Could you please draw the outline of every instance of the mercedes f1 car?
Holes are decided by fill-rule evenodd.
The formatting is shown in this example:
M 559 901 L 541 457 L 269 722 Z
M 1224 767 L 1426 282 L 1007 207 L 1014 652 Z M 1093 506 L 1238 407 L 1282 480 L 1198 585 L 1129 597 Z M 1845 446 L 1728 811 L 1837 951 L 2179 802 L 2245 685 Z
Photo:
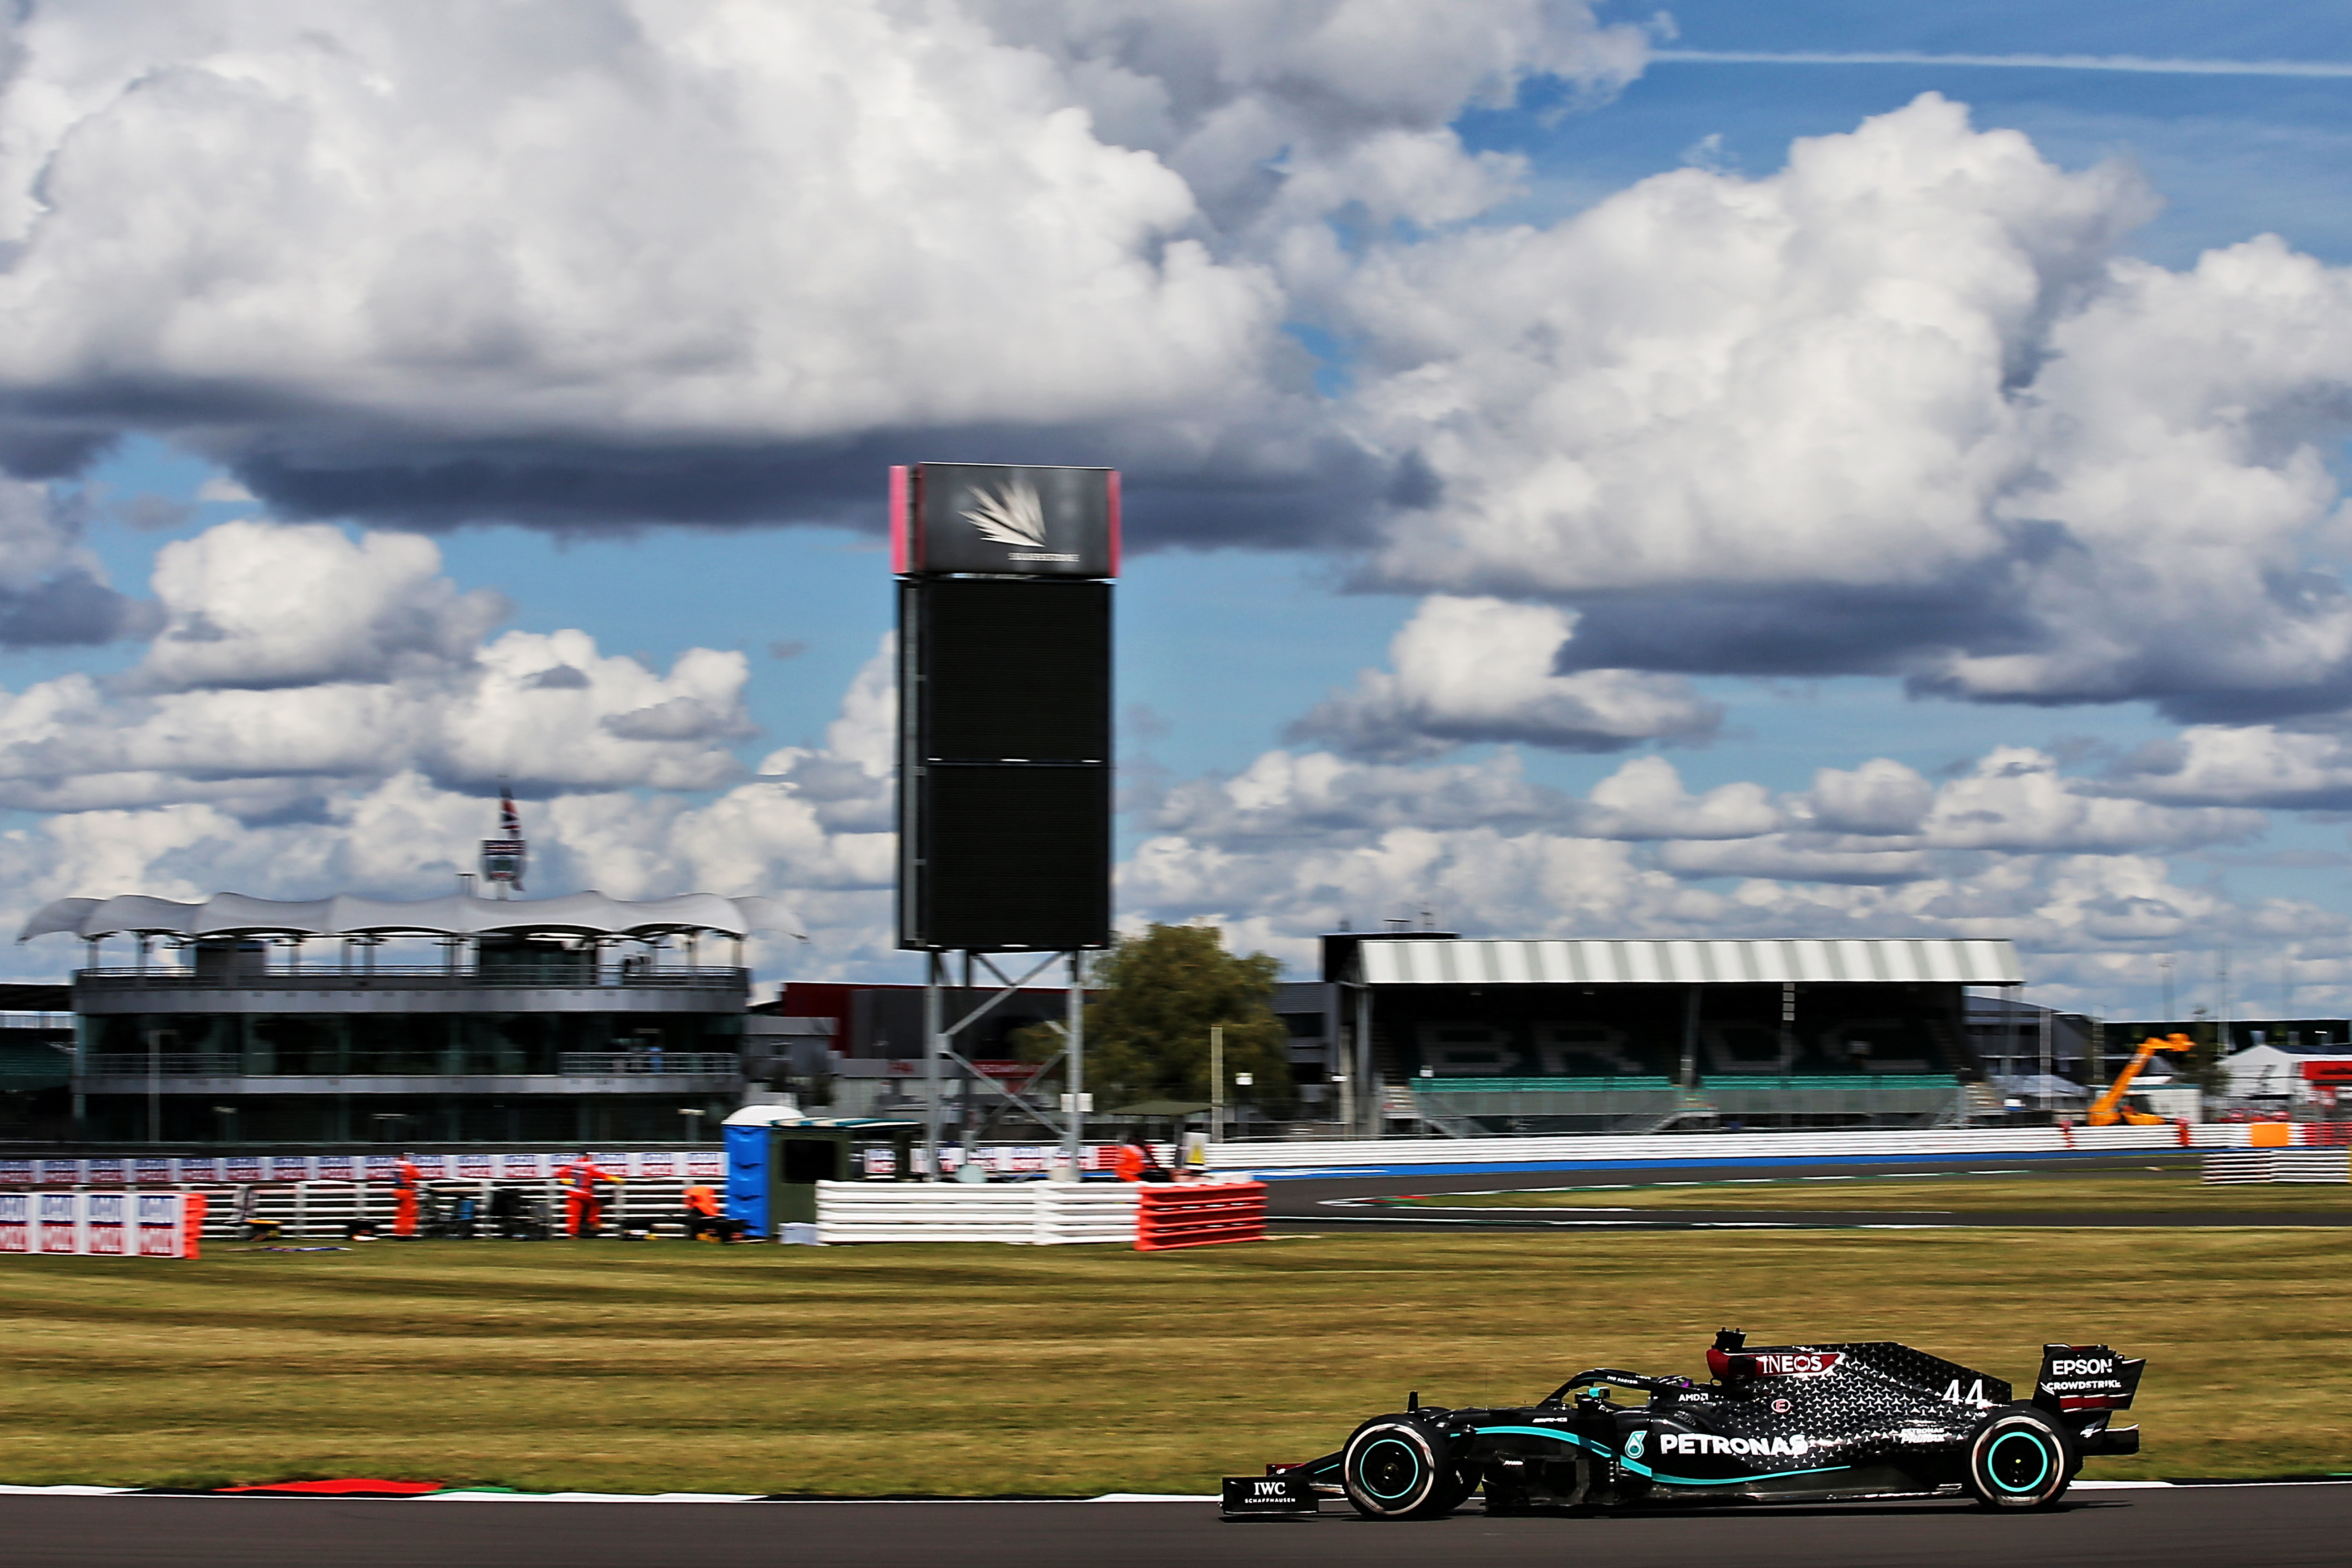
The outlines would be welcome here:
M 1599 1368 L 1578 1373 L 1533 1406 L 1438 1409 L 1410 1395 L 1406 1410 L 1365 1420 L 1338 1451 L 1302 1464 L 1269 1465 L 1264 1476 L 1226 1479 L 1223 1511 L 1232 1519 L 1316 1513 L 1322 1500 L 1342 1497 L 1363 1517 L 1390 1521 L 1433 1517 L 1458 1508 L 1481 1489 L 1488 1513 L 1703 1504 L 1833 1501 L 1968 1495 L 1996 1510 L 2044 1509 L 2063 1497 L 2086 1458 L 2138 1453 L 2138 1428 L 2109 1424 L 2132 1404 L 2145 1364 L 2101 1346 L 2047 1345 L 2031 1400 L 2014 1402 L 2010 1384 L 1893 1342 L 1749 1347 L 1740 1331 L 1723 1330 L 1708 1354 L 1711 1383 Z

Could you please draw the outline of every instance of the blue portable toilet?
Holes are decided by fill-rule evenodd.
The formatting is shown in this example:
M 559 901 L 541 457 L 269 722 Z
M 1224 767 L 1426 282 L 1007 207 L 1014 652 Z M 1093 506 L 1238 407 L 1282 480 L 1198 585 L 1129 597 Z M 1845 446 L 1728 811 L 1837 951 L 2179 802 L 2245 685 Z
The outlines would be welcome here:
M 765 1238 L 771 1235 L 771 1193 L 773 1175 L 773 1128 L 806 1120 L 796 1109 L 783 1106 L 747 1106 L 731 1114 L 721 1126 L 728 1162 L 724 1206 L 727 1216 L 744 1222 L 746 1235 Z
M 815 1222 L 818 1182 L 861 1179 L 863 1172 L 856 1152 L 861 1144 L 887 1143 L 893 1148 L 896 1180 L 912 1177 L 912 1142 L 923 1131 L 918 1122 L 868 1119 L 813 1119 L 785 1105 L 746 1107 L 729 1117 L 722 1128 L 728 1160 L 725 1212 L 744 1223 L 747 1236 L 773 1239 L 780 1225 Z

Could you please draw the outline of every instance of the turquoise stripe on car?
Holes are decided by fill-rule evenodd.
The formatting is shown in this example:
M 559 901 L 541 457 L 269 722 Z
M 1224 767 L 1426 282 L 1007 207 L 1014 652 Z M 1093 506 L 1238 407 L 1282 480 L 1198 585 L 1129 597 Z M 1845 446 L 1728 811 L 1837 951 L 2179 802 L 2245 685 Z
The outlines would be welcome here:
M 1525 1435 L 1549 1438 L 1574 1446 L 1580 1446 L 1613 1458 L 1614 1450 L 1607 1446 L 1582 1437 L 1573 1433 L 1558 1429 L 1528 1426 L 1497 1426 L 1475 1428 L 1478 1435 Z
M 1841 1465 L 1720 1479 L 1686 1478 L 1658 1471 L 1636 1460 L 1625 1458 L 1610 1447 L 1563 1430 L 1525 1426 L 1500 1426 L 1476 1428 L 1479 1435 L 1523 1435 L 1545 1437 L 1583 1447 L 1608 1456 L 1636 1473 L 1667 1484 L 1695 1486 L 1729 1486 L 1749 1481 L 1815 1474 L 1832 1473 L 1852 1468 Z
M 1846 1465 L 1764 1473 L 1724 1479 L 1703 1479 L 1680 1477 L 1652 1469 L 1637 1461 L 1620 1459 L 1626 1468 L 1666 1484 L 1696 1486 L 1727 1486 L 1759 1480 L 1806 1475 L 1832 1473 L 1852 1468 Z

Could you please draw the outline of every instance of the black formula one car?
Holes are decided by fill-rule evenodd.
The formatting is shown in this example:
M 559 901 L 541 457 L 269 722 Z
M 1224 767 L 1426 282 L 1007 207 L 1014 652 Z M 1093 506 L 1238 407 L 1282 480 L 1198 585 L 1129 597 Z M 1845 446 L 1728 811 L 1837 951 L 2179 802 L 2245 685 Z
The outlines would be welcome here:
M 2110 1426 L 2113 1414 L 2129 1408 L 2145 1365 L 2102 1346 L 2047 1345 L 2032 1399 L 2014 1403 L 2010 1384 L 1893 1342 L 1748 1347 L 1740 1331 L 1723 1330 L 1709 1352 L 1710 1384 L 1600 1368 L 1579 1373 L 1531 1407 L 1437 1409 L 1411 1395 L 1406 1411 L 1365 1420 L 1339 1451 L 1302 1464 L 1268 1466 L 1264 1476 L 1225 1479 L 1222 1504 L 1228 1520 L 1316 1513 L 1323 1498 L 1344 1496 L 1360 1514 L 1381 1521 L 1430 1518 L 1453 1510 L 1483 1488 L 1487 1512 L 1969 1496 L 1995 1510 L 2047 1508 L 2063 1495 L 2086 1458 L 2138 1453 L 2138 1427 Z M 1646 1396 L 1620 1404 L 1612 1389 Z

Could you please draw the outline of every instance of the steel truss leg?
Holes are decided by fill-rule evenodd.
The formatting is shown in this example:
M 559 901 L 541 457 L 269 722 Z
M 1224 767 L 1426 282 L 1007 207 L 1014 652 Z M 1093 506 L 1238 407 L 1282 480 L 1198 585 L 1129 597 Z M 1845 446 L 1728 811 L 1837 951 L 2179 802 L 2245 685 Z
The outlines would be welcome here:
M 969 951 L 963 954 L 968 991 L 974 961 L 986 970 L 998 988 L 952 1025 L 946 1025 L 944 985 L 948 955 L 943 951 L 927 953 L 925 1001 L 926 1161 L 930 1180 L 940 1180 L 940 1145 L 944 1126 L 943 1064 L 951 1064 L 976 1082 L 982 1076 L 956 1047 L 957 1037 L 1055 963 L 1066 962 L 1071 981 L 1065 1024 L 1046 1024 L 1065 1037 L 1064 1051 L 1039 1069 L 1039 1077 L 1066 1056 L 1073 1108 L 1084 1105 L 1083 1009 L 1083 951 L 1046 954 L 1017 979 L 1008 977 L 988 952 Z M 1075 1175 L 1082 1154 L 1085 1113 L 1075 1109 L 1065 1121 L 1016 1089 L 997 1084 L 996 1090 L 1051 1131 L 1058 1131 Z

